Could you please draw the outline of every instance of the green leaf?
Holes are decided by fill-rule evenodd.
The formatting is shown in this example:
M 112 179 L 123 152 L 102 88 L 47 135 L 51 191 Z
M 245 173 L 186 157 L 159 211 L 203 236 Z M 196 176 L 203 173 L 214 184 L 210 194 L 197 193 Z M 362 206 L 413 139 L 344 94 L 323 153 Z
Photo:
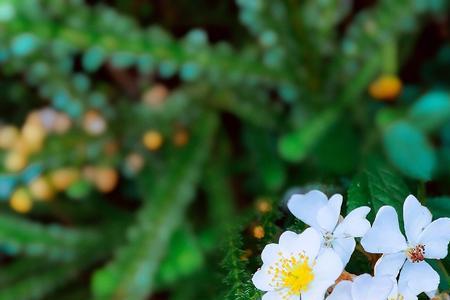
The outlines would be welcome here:
M 78 253 L 67 261 L 59 262 L 41 259 L 31 258 L 24 259 L 23 261 L 19 260 L 2 267 L 2 275 L 0 280 L 2 285 L 0 292 L 0 300 L 37 300 L 60 288 L 69 282 L 79 277 L 80 273 L 91 266 L 100 259 L 103 259 L 108 249 L 111 245 L 101 240 L 97 240 L 95 244 L 99 243 L 101 247 L 89 247 L 90 251 L 83 253 Z
M 43 299 L 47 300 L 71 300 L 90 299 L 91 295 L 89 288 L 89 287 L 82 283 L 82 284 L 77 283 L 69 286 L 66 286 L 62 289 L 60 289 L 56 291 L 46 298 Z
M 412 178 L 422 180 L 429 180 L 431 179 L 437 164 L 437 155 L 435 150 L 426 137 L 423 132 L 413 125 L 405 121 L 400 121 L 387 128 L 384 134 L 384 147 L 387 155 L 392 163 L 404 174 Z
M 372 209 L 369 215 L 369 218 L 372 222 L 377 212 L 382 206 L 387 205 L 393 206 L 399 214 L 400 221 L 402 222 L 402 218 L 401 214 L 404 200 L 410 193 L 406 184 L 401 177 L 378 160 L 370 160 L 365 170 L 354 178 L 348 190 L 347 211 L 348 212 L 361 206 L 368 206 Z
M 81 179 L 72 184 L 67 190 L 66 192 L 68 196 L 74 199 L 82 199 L 86 197 L 92 189 L 92 185 L 89 181 L 82 179 Z
M 376 117 L 376 121 L 377 127 L 383 130 L 387 128 L 400 119 L 404 117 L 404 113 L 403 112 L 398 110 L 391 107 L 385 107 L 381 109 L 377 113 Z
M 306 157 L 328 130 L 331 125 L 336 121 L 338 114 L 338 109 L 333 109 L 331 110 L 327 110 L 311 121 L 305 126 L 282 136 L 278 144 L 278 148 L 281 156 L 288 161 L 295 162 L 300 162 Z
M 262 91 L 256 91 L 253 89 L 247 89 L 243 86 L 235 87 L 223 85 L 220 89 L 212 89 L 209 97 L 205 97 L 205 91 L 199 93 L 193 98 L 201 103 L 213 108 L 223 110 L 232 113 L 238 117 L 245 120 L 250 123 L 265 128 L 273 128 L 277 126 L 281 110 L 279 106 L 273 104 L 267 94 Z
M 151 191 L 146 202 L 139 212 L 137 222 L 128 232 L 129 242 L 118 250 L 113 260 L 105 267 L 95 273 L 93 283 L 95 299 L 122 300 L 130 299 L 137 300 L 147 299 L 155 287 L 155 275 L 167 249 L 172 234 L 182 220 L 187 207 L 193 198 L 196 184 L 200 177 L 201 169 L 209 151 L 214 131 L 217 124 L 217 120 L 214 115 L 206 114 L 199 119 L 194 135 L 189 144 L 172 159 L 165 174 L 160 181 Z
M 437 129 L 450 120 L 450 98 L 448 93 L 441 91 L 431 91 L 420 98 L 411 108 L 409 114 L 409 118 L 410 122 L 418 128 L 428 131 L 432 131 Z
M 317 146 L 314 152 L 317 157 L 317 163 L 320 170 L 329 171 L 338 174 L 347 174 L 351 172 L 356 168 L 360 154 L 359 152 L 360 146 L 358 143 L 358 137 L 349 122 L 340 122 L 331 128 L 322 141 Z
M 299 162 L 306 158 L 309 154 L 328 131 L 339 119 L 345 108 L 356 101 L 363 92 L 378 70 L 379 68 L 379 56 L 372 56 L 360 70 L 358 74 L 356 74 L 354 82 L 346 87 L 339 96 L 336 103 L 320 112 L 319 114 L 307 123 L 304 127 L 298 128 L 290 132 L 283 135 L 278 142 L 278 149 L 282 158 L 291 162 Z
M 78 5 L 64 2 L 60 7 L 61 11 L 70 11 L 72 15 L 76 15 L 79 22 L 76 29 L 66 18 L 64 14 L 55 14 L 55 18 L 61 18 L 57 23 L 54 18 L 44 19 L 31 17 L 27 15 L 15 19 L 15 26 L 8 26 L 7 35 L 18 35 L 33 29 L 33 35 L 43 43 L 51 43 L 54 39 L 63 42 L 71 50 L 92 51 L 92 44 L 102 49 L 101 56 L 114 57 L 120 55 L 122 60 L 124 53 L 134 58 L 133 64 L 138 65 L 140 61 L 138 57 L 149 56 L 156 62 L 164 65 L 169 62 L 174 65 L 176 71 L 178 66 L 188 64 L 198 66 L 199 71 L 207 72 L 210 78 L 223 79 L 223 76 L 227 76 L 229 81 L 233 79 L 233 75 L 239 78 L 250 78 L 262 82 L 282 83 L 290 80 L 286 72 L 267 67 L 260 63 L 258 56 L 252 55 L 238 54 L 227 48 L 205 44 L 200 46 L 187 43 L 178 42 L 160 27 L 156 26 L 141 30 L 130 18 L 111 9 L 106 10 L 102 7 L 93 7 L 86 5 Z M 99 67 L 106 60 L 100 57 L 84 58 L 83 65 L 90 71 Z M 121 34 L 110 26 L 109 22 L 112 13 L 116 24 L 127 24 L 126 32 L 133 32 L 133 34 Z M 48 9 L 49 3 L 40 3 L 35 5 L 34 10 Z M 120 63 L 127 65 L 133 63 L 126 60 Z M 15 1 L 14 5 L 20 6 L 20 1 Z M 96 31 L 91 30 L 94 24 Z
M 439 275 L 441 280 L 440 279 L 439 290 L 442 291 L 448 291 L 450 287 L 450 277 L 448 272 L 445 266 L 444 265 L 443 260 L 430 260 L 432 259 L 428 260 L 427 261 Z
M 200 248 L 197 240 L 192 231 L 183 226 L 180 230 L 176 231 L 172 237 L 168 249 L 168 253 L 162 262 L 155 279 L 157 286 L 165 286 L 173 283 L 181 278 L 189 275 L 200 269 L 204 262 L 203 254 Z
M 220 143 L 217 147 L 215 156 L 210 158 L 208 162 L 208 167 L 203 178 L 202 186 L 205 191 L 208 204 L 208 217 L 210 225 L 209 225 L 204 234 L 204 239 L 200 239 L 204 248 L 217 247 L 217 239 L 220 239 L 228 228 L 229 220 L 236 216 L 235 207 L 235 196 L 231 187 L 230 176 L 228 161 L 229 156 L 228 149 L 228 140 L 222 138 Z M 214 242 L 214 246 L 210 244 Z M 212 232 L 216 234 L 211 234 Z
M 31 257 L 33 258 L 24 257 L 26 258 L 21 258 L 9 263 L 9 264 L 2 266 L 0 274 L 0 285 L 3 289 L 3 287 L 11 286 L 13 283 L 18 281 L 33 274 L 35 274 L 48 267 L 52 263 L 46 259 Z
M 286 170 L 286 166 L 280 158 L 274 145 L 274 138 L 271 133 L 263 130 L 250 127 L 244 129 L 242 138 L 244 144 L 248 150 L 250 159 L 248 167 L 252 170 L 259 169 L 259 171 L 255 177 L 257 186 L 262 191 L 276 191 L 281 189 L 286 181 L 287 177 Z
M 432 213 L 434 218 L 446 217 L 450 216 L 450 197 L 448 196 L 442 196 L 438 197 L 435 197 L 427 198 L 426 202 L 426 206 L 429 208 Z
M 371 273 L 372 271 L 368 257 L 365 255 L 360 251 L 356 250 L 352 255 L 350 260 L 346 267 L 345 268 L 346 271 L 352 273 L 352 274 L 356 274 Z
M 0 292 L 0 300 L 35 300 L 40 299 L 47 294 L 66 283 L 69 280 L 75 278 L 78 274 L 74 266 L 64 265 L 47 265 L 48 269 L 39 270 L 41 271 L 28 277 L 24 278 L 17 282 L 1 289 Z
M 85 249 L 98 241 L 102 236 L 99 232 L 88 230 L 79 230 L 65 228 L 59 225 L 43 225 L 12 216 L 4 214 L 0 216 L 0 246 L 8 253 L 13 255 L 22 254 L 30 256 L 42 256 L 49 257 L 53 259 L 64 260 L 71 259 L 76 253 Z

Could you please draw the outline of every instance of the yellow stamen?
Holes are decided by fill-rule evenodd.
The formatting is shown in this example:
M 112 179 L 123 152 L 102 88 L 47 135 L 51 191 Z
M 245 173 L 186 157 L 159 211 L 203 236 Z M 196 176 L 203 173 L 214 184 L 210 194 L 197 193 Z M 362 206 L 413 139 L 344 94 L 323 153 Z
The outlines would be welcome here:
M 398 294 L 398 295 L 392 298 L 392 297 L 387 300 L 404 300 L 404 297 L 400 294 Z
M 280 257 L 274 266 L 269 267 L 269 274 L 273 276 L 272 281 L 272 286 L 281 291 L 283 299 L 299 295 L 303 292 L 308 290 L 310 283 L 314 280 L 314 276 L 312 268 L 309 263 L 309 258 L 300 252 L 298 255 L 292 255 L 288 258 L 284 257 L 279 253 Z

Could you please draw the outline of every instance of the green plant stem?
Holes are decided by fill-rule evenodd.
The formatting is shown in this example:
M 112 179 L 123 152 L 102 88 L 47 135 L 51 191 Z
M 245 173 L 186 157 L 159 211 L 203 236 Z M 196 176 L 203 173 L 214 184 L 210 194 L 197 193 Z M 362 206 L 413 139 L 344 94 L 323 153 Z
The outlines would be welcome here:
M 397 56 L 398 58 L 397 52 L 398 52 L 396 43 L 392 40 L 391 40 L 385 44 L 383 48 L 383 72 L 387 74 L 393 74 L 397 73 L 398 67 L 398 61 Z

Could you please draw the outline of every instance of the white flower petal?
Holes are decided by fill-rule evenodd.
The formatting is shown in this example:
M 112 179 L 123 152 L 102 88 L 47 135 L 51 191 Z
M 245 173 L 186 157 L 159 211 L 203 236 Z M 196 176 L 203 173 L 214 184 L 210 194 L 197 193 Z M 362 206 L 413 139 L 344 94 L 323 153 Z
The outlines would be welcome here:
M 351 256 L 353 253 L 355 249 L 356 243 L 354 239 L 355 238 L 338 238 L 333 241 L 332 246 L 333 250 L 339 255 L 344 266 L 345 267 L 349 261 Z
M 297 194 L 292 196 L 289 200 L 287 205 L 292 214 L 306 224 L 317 229 L 319 229 L 316 219 L 317 214 L 320 209 L 327 204 L 328 200 L 327 196 L 321 192 L 317 190 L 313 190 L 305 194 Z
M 369 291 L 367 300 L 385 300 L 388 296 L 393 287 L 393 283 L 390 277 L 385 276 L 381 277 L 375 276 L 377 277 L 373 277 L 372 281 L 372 285 Z
M 402 287 L 399 287 L 395 278 L 391 278 L 392 281 L 394 285 L 392 290 L 389 296 L 388 297 L 389 300 L 393 299 L 398 300 L 398 299 L 407 300 L 418 300 L 418 297 L 412 293 L 408 287 L 403 284 Z
M 298 296 L 293 295 L 287 298 L 284 296 L 286 295 L 288 291 L 278 290 L 276 291 L 270 291 L 263 295 L 262 300 L 299 300 L 299 296 L 297 295 Z
M 325 293 L 330 286 L 334 284 L 334 280 L 332 281 L 324 280 L 318 281 L 314 280 L 308 290 L 302 293 L 301 296 L 301 300 L 323 300 L 324 298 Z
M 370 253 L 395 253 L 406 249 L 407 247 L 406 241 L 399 228 L 398 217 L 394 208 L 390 206 L 382 206 L 378 212 L 372 227 L 361 240 L 361 243 L 365 250 Z
M 333 291 L 330 296 L 327 297 L 326 300 L 353 300 L 351 293 L 352 286 L 352 282 L 350 281 L 341 281 L 334 287 Z
M 390 293 L 388 297 L 389 300 L 392 299 L 398 299 L 398 286 L 396 278 L 392 277 L 391 278 L 391 279 L 393 286 Z M 375 272 L 375 276 L 377 276 L 376 274 Z
M 406 256 L 404 252 L 397 252 L 399 253 L 385 254 L 376 262 L 375 269 L 375 276 L 388 276 L 397 277 L 401 268 L 405 264 Z
M 316 280 L 321 281 L 330 281 L 334 282 L 339 276 L 343 270 L 343 265 L 340 258 L 333 249 L 325 249 L 321 253 L 317 258 L 313 267 L 313 272 Z
M 284 262 L 289 261 L 295 264 L 295 260 L 291 260 L 291 256 L 299 258 L 299 255 L 303 254 L 309 258 L 308 262 L 314 275 L 312 282 L 309 283 L 309 287 L 317 293 L 317 285 L 321 286 L 324 281 L 331 282 L 327 287 L 331 285 L 342 270 L 342 264 L 339 258 L 335 253 L 320 255 L 321 259 L 317 259 L 322 242 L 322 237 L 320 233 L 312 228 L 308 228 L 302 234 L 297 234 L 288 231 L 283 233 L 280 237 L 280 244 L 270 244 L 265 247 L 262 254 L 263 266 L 253 276 L 252 280 L 257 289 L 268 292 L 262 299 L 299 300 L 299 295 L 288 296 L 292 291 L 287 287 L 282 287 L 283 276 L 295 276 L 293 275 L 287 275 L 282 272 L 289 272 L 290 268 L 296 266 L 289 266 Z M 339 265 L 336 266 L 336 262 L 333 262 L 333 259 L 338 261 Z M 314 268 L 317 266 L 321 266 L 321 268 Z M 336 276 L 333 278 L 329 277 Z
M 356 300 L 357 299 L 367 299 L 369 290 L 370 288 L 371 280 L 371 276 L 367 274 L 363 274 L 354 279 L 354 283 L 352 287 L 352 298 Z M 356 280 L 358 280 L 357 283 L 359 284 L 356 284 Z
M 268 265 L 271 264 L 277 260 L 278 260 L 279 256 L 279 253 L 282 251 L 281 247 L 277 244 L 272 243 L 267 245 L 266 245 L 262 252 L 261 257 L 263 263 Z
M 263 267 L 256 272 L 255 273 L 252 278 L 252 281 L 256 288 L 262 291 L 270 291 L 274 289 L 271 285 L 272 280 L 273 276 L 268 273 L 268 269 L 267 267 Z
M 404 287 L 399 287 L 399 295 L 404 298 L 400 298 L 400 299 L 405 300 L 418 300 L 417 294 L 416 296 L 407 286 L 402 286 Z
M 319 210 L 316 216 L 317 223 L 324 231 L 329 232 L 333 232 L 336 226 L 339 219 L 343 198 L 341 194 L 335 194 L 329 199 L 328 203 Z
M 426 226 L 430 224 L 432 219 L 432 215 L 430 211 L 426 207 L 422 206 L 418 200 L 413 195 L 409 195 L 406 199 L 404 203 L 403 209 L 403 213 L 405 226 L 405 231 L 407 239 L 410 244 L 416 244 L 418 241 L 420 235 Z
M 370 211 L 370 207 L 364 206 L 353 210 L 346 216 L 342 222 L 338 224 L 334 232 L 334 236 L 342 236 L 361 237 L 365 235 L 370 228 L 370 222 L 366 218 Z
M 419 243 L 425 245 L 425 257 L 433 259 L 441 259 L 447 256 L 448 246 L 450 239 L 450 218 L 439 218 L 428 225 L 422 233 L 419 238 Z
M 368 274 L 364 274 L 357 277 L 354 281 L 352 288 L 352 293 L 353 299 L 378 300 L 385 300 L 390 293 L 393 287 L 393 283 L 390 277 L 385 276 L 379 277 L 373 277 Z
M 288 253 L 288 255 L 295 255 L 301 252 L 305 252 L 303 253 L 312 260 L 316 257 L 320 249 L 321 245 L 322 238 L 320 234 L 313 228 L 308 228 L 300 234 L 296 234 L 296 237 L 294 238 L 291 233 L 287 234 L 283 234 L 280 238 L 280 247 L 283 248 L 283 253 Z
M 298 295 L 286 296 L 288 292 L 288 290 L 286 290 L 280 289 L 282 290 L 272 291 L 271 291 L 263 295 L 262 300 L 299 300 L 299 296 Z
M 434 291 L 425 292 L 427 296 L 431 299 L 435 297 L 437 294 L 438 290 L 432 290 Z
M 279 246 L 284 250 L 286 251 L 286 255 L 288 255 L 287 250 L 290 249 L 290 248 L 298 238 L 298 234 L 294 232 L 290 231 L 286 231 L 282 233 L 279 239 Z
M 271 291 L 266 293 L 262 296 L 262 300 L 282 300 L 282 297 L 275 291 Z
M 399 287 L 401 288 L 403 284 L 410 289 L 413 294 L 417 295 L 423 292 L 433 291 L 437 289 L 440 281 L 440 278 L 438 274 L 428 263 L 424 261 L 417 263 L 413 263 L 409 261 L 406 261 L 400 274 L 399 281 Z

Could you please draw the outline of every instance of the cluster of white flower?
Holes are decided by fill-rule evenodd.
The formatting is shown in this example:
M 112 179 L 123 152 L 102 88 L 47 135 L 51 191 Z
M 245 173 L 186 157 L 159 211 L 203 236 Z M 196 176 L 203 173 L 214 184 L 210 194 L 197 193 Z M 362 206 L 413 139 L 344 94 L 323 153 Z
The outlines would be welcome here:
M 315 190 L 303 195 L 293 195 L 288 202 L 288 208 L 296 217 L 311 227 L 299 234 L 287 230 L 280 236 L 279 243 L 266 245 L 261 256 L 264 265 L 253 275 L 253 284 L 265 293 L 262 300 L 323 300 L 330 288 L 334 285 L 333 290 L 326 300 L 418 300 L 417 296 L 424 291 L 430 298 L 435 295 L 440 281 L 438 274 L 424 259 L 441 259 L 446 257 L 450 238 L 450 218 L 441 218 L 432 222 L 432 216 L 429 210 L 420 204 L 414 196 L 407 196 L 402 210 L 407 240 L 400 231 L 398 217 L 394 207 L 384 205 L 378 212 L 372 227 L 366 217 L 370 211 L 370 207 L 361 207 L 351 211 L 344 219 L 340 214 L 343 197 L 337 194 L 328 199 L 324 193 Z M 355 238 L 361 238 L 361 244 L 366 252 L 382 254 L 375 267 L 374 276 L 363 274 L 351 280 L 343 280 L 335 285 L 337 279 L 342 273 L 356 247 Z

